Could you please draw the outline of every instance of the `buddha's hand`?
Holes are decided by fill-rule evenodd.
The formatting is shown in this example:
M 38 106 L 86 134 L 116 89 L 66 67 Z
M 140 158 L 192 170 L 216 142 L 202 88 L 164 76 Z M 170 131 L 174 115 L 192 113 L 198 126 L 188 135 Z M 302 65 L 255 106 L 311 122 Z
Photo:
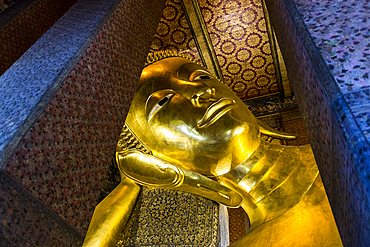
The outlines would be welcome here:
M 178 190 L 196 194 L 223 204 L 230 207 L 238 207 L 241 203 L 242 199 L 240 195 L 234 191 L 200 174 L 190 171 L 149 154 L 145 154 L 142 152 L 134 149 L 115 153 L 120 172 L 139 184 L 151 187 L 164 188 Z

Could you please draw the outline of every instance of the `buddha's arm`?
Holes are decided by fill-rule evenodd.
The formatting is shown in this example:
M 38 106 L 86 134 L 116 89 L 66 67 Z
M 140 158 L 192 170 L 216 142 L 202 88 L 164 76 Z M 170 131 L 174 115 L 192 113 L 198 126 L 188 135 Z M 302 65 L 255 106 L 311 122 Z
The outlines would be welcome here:
M 224 186 L 219 183 L 204 176 L 175 165 L 151 155 L 145 154 L 137 150 L 128 150 L 126 151 L 116 153 L 117 165 L 122 173 L 134 181 L 145 186 L 178 190 L 195 194 L 215 201 L 231 207 L 238 207 L 242 200 L 239 194 Z
M 100 247 L 113 245 L 124 228 L 127 221 L 134 207 L 135 203 L 140 191 L 140 186 L 134 183 L 133 181 L 126 177 L 122 176 L 122 182 L 96 207 L 83 244 L 83 247 Z

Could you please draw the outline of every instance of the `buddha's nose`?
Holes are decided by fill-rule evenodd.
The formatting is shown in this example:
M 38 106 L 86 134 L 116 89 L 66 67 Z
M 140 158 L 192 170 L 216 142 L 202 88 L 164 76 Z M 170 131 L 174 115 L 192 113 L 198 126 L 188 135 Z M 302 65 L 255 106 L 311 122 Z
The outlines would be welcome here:
M 199 107 L 201 103 L 203 103 L 208 102 L 212 100 L 212 97 L 215 93 L 215 88 L 211 87 L 210 87 L 205 90 L 194 94 L 192 95 L 191 100 L 192 104 Z
M 198 83 L 193 83 L 193 87 L 191 91 L 191 96 L 189 93 L 190 98 L 189 98 L 193 105 L 199 107 L 201 103 L 205 103 L 211 101 L 216 92 L 215 88 L 214 88 L 205 82 L 200 82 Z
M 175 91 L 180 94 L 184 97 L 191 101 L 193 105 L 198 107 L 203 103 L 207 102 L 212 101 L 217 90 L 206 82 L 202 81 L 203 82 L 194 82 L 184 81 L 181 83 L 177 84 Z

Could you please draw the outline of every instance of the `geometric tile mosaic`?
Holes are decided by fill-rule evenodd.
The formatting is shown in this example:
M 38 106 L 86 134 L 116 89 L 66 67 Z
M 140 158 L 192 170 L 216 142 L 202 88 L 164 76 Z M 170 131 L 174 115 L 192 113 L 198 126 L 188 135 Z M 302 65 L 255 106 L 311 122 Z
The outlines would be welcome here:
M 84 237 L 81 235 L 58 216 L 15 181 L 6 172 L 2 171 L 0 173 L 0 222 L 0 246 L 81 246 Z
M 118 5 L 105 24 L 93 40 L 77 64 L 71 71 L 58 91 L 39 118 L 20 143 L 17 149 L 4 168 L 13 179 L 17 181 L 43 203 L 49 207 L 83 235 L 86 231 L 95 206 L 98 202 L 105 172 L 108 168 L 112 156 L 133 95 L 135 86 L 142 70 L 160 15 L 164 1 L 122 1 Z
M 315 42 L 321 55 L 324 59 L 340 90 L 344 95 L 358 125 L 365 134 L 366 139 L 370 142 L 370 101 L 369 97 L 370 81 L 370 20 L 369 16 L 370 6 L 370 1 L 339 1 L 331 0 L 318 4 L 300 0 L 294 0 L 299 12 Z
M 28 4 L 23 1 L 14 1 L 15 2 L 21 2 L 16 6 L 12 6 L 19 9 L 20 13 L 8 20 L 5 24 L 0 26 L 0 41 L 1 39 L 0 54 L 1 59 L 0 68 L 0 76 L 31 47 L 55 22 L 66 13 L 71 6 L 77 2 L 77 0 L 66 0 L 62 1 L 44 0 L 37 0 L 28 5 L 26 9 L 22 10 L 23 5 Z M 13 2 L 13 1 L 6 0 L 7 1 L 0 1 L 0 13 L 4 7 L 4 3 L 8 3 L 8 5 Z M 5 18 L 5 10 L 2 16 Z

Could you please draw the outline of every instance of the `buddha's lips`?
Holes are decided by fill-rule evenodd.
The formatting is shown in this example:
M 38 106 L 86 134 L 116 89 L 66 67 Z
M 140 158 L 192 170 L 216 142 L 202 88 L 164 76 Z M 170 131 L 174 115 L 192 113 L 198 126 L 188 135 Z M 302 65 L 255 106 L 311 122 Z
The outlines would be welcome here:
M 227 112 L 236 106 L 236 102 L 233 100 L 226 98 L 221 98 L 216 102 L 211 105 L 206 111 L 204 115 L 201 120 L 197 124 L 199 128 L 203 128 L 207 127 L 212 124 L 220 118 Z

